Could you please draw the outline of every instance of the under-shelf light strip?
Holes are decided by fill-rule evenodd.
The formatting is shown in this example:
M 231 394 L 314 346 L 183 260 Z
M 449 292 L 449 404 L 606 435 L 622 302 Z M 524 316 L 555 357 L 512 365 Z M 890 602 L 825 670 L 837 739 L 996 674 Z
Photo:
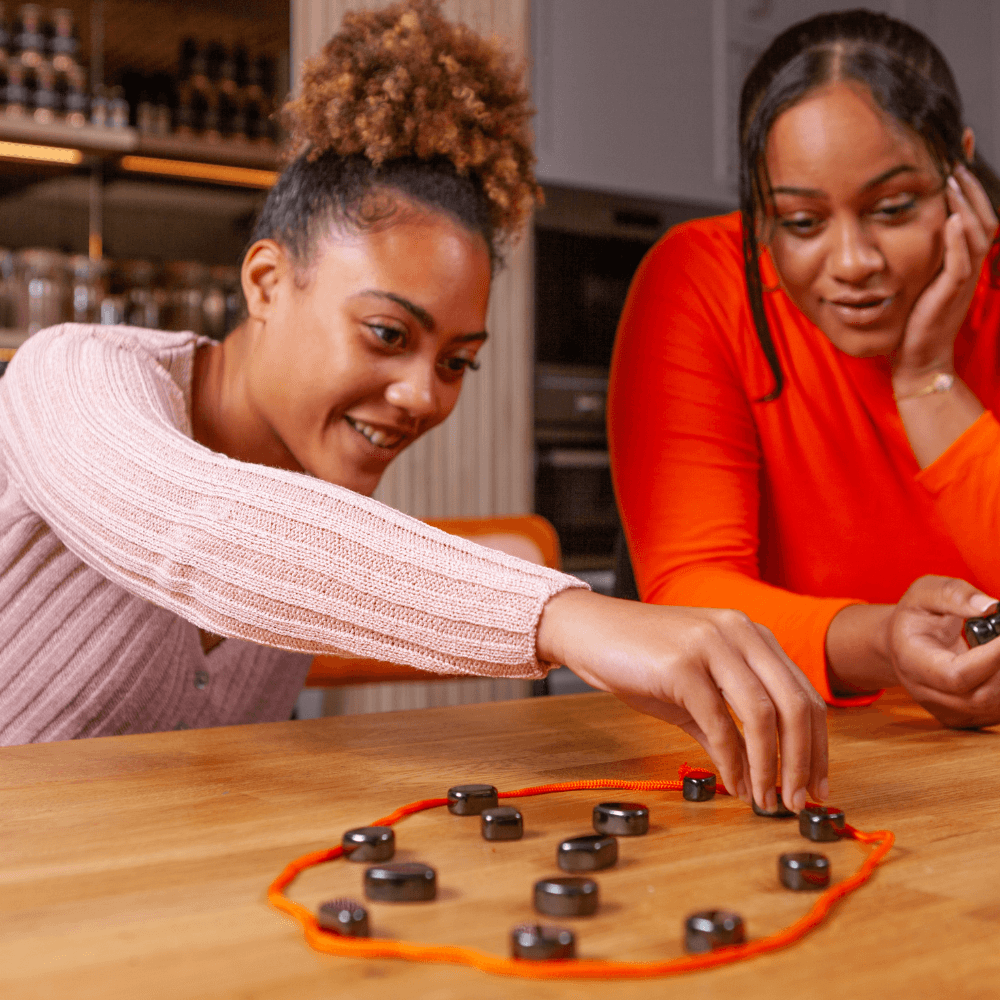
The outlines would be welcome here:
M 241 186 L 265 189 L 274 185 L 278 176 L 277 172 L 265 170 L 188 161 L 164 159 L 129 155 L 121 158 L 120 164 L 121 168 L 128 171 L 176 177 L 194 180 L 202 180 Z
M 42 163 L 48 163 L 70 165 L 79 165 L 83 159 L 83 153 L 78 149 L 3 141 L 0 141 L 0 158 L 21 160 Z

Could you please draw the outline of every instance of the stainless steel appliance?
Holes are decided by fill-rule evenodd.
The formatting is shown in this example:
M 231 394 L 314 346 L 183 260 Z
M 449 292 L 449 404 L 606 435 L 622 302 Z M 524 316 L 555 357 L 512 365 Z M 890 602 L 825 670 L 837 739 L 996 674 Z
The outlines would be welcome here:
M 614 586 L 614 552 L 620 529 L 611 478 L 605 423 L 608 372 L 618 320 L 635 270 L 655 241 L 673 224 L 722 211 L 718 206 L 662 201 L 551 186 L 545 188 L 546 204 L 537 214 L 535 228 L 535 341 L 536 347 L 535 404 L 536 510 L 554 523 L 561 540 L 565 569 L 588 580 L 595 589 L 610 593 Z

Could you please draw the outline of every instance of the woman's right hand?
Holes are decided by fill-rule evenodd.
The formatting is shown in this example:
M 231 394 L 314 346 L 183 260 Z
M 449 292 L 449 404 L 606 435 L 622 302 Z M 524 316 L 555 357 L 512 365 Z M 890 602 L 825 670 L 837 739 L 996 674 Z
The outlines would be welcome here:
M 997 601 L 963 580 L 936 576 L 925 576 L 914 582 L 895 607 L 888 621 L 889 651 L 897 677 L 913 698 L 947 726 L 955 728 L 977 728 L 1000 723 L 1000 640 L 969 648 L 963 636 L 963 619 L 981 615 Z
M 771 633 L 738 611 L 649 605 L 606 597 L 583 590 L 567 590 L 550 599 L 543 612 L 537 635 L 537 653 L 543 661 L 565 664 L 591 685 L 612 693 L 629 706 L 679 726 L 702 745 L 718 769 L 724 785 L 749 803 L 750 797 L 770 810 L 775 807 L 779 743 L 782 796 L 789 808 L 802 809 L 809 795 L 821 801 L 828 795 L 828 754 L 824 703 L 799 668 L 788 659 Z M 743 725 L 742 735 L 734 722 L 727 704 Z

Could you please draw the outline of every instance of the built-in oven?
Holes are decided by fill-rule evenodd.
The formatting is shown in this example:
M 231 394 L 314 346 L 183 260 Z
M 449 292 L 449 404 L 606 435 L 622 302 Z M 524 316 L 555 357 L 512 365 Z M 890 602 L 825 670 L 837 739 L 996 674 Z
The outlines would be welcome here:
M 560 537 L 565 567 L 573 571 L 607 572 L 603 557 L 613 547 L 619 524 L 611 481 L 605 424 L 608 382 L 606 370 L 598 367 L 552 363 L 539 363 L 535 375 L 536 465 L 535 470 L 536 510 L 554 523 Z
M 632 277 L 645 254 L 666 229 L 679 222 L 717 212 L 715 206 L 659 201 L 551 186 L 545 188 L 546 205 L 537 213 L 535 227 L 535 509 L 553 522 L 560 536 L 565 569 L 587 579 L 595 589 L 611 593 L 614 585 L 614 556 L 619 522 L 611 478 L 606 431 L 606 405 L 608 374 L 616 328 Z

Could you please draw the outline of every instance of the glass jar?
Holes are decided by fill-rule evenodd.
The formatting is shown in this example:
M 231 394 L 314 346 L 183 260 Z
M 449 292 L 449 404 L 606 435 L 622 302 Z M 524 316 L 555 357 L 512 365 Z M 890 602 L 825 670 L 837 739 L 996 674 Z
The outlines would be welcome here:
M 56 120 L 57 113 L 60 109 L 60 97 L 56 89 L 56 75 L 51 62 L 44 60 L 35 67 L 35 87 L 32 95 L 33 113 L 33 119 L 40 124 L 50 124 Z
M 166 263 L 163 267 L 163 277 L 166 294 L 167 312 L 163 328 L 178 331 L 191 331 L 197 334 L 204 333 L 204 319 L 203 306 L 207 270 L 205 266 L 197 262 L 176 261 Z
M 211 273 L 205 285 L 202 306 L 202 328 L 204 335 L 218 341 L 222 340 L 227 332 L 225 323 L 226 319 L 226 298 L 225 291 L 220 282 L 216 280 L 214 274 Z
M 79 43 L 73 11 L 65 8 L 58 8 L 52 11 L 53 33 L 49 43 L 54 69 L 59 72 L 68 72 L 75 66 L 78 55 Z
M 125 323 L 134 326 L 155 329 L 161 327 L 161 302 L 153 286 L 156 269 L 151 262 L 143 260 L 121 261 L 118 266 L 118 281 L 121 287 L 117 289 L 125 298 Z
M 10 25 L 7 19 L 6 14 L 5 5 L 0 2 L 0 62 L 6 63 L 12 54 L 12 46 L 13 42 Z
M 101 323 L 101 305 L 107 293 L 106 279 L 107 273 L 107 262 L 100 260 L 93 260 L 85 255 L 74 255 L 69 261 L 72 278 L 72 321 L 80 323 Z
M 109 93 L 109 98 L 107 104 L 107 113 L 106 124 L 110 127 L 116 129 L 123 129 L 128 128 L 130 121 L 130 108 L 121 87 L 114 87 Z
M 16 256 L 16 269 L 18 285 L 17 327 L 31 335 L 42 329 L 69 320 L 72 316 L 71 286 L 68 274 L 68 260 L 66 255 L 52 250 L 31 248 L 19 251 Z
M 225 316 L 222 324 L 223 330 L 223 337 L 237 327 L 246 317 L 246 308 L 241 281 L 241 270 L 239 266 L 225 265 L 212 267 L 210 273 L 211 279 L 222 291 L 225 297 Z
M 19 57 L 22 64 L 26 67 L 34 67 L 40 64 L 44 59 L 46 42 L 42 20 L 42 11 L 40 6 L 36 4 L 24 4 L 20 9 L 20 18 L 15 27 L 14 45 L 19 51 Z
M 24 69 L 17 60 L 11 60 L 7 65 L 6 83 L 3 89 L 3 109 L 6 116 L 13 118 L 22 118 L 26 113 L 30 94 L 25 82 L 26 75 Z
M 77 65 L 70 68 L 64 75 L 65 85 L 64 105 L 66 123 L 77 128 L 86 125 L 90 107 L 90 101 L 86 91 L 86 74 L 82 67 Z

